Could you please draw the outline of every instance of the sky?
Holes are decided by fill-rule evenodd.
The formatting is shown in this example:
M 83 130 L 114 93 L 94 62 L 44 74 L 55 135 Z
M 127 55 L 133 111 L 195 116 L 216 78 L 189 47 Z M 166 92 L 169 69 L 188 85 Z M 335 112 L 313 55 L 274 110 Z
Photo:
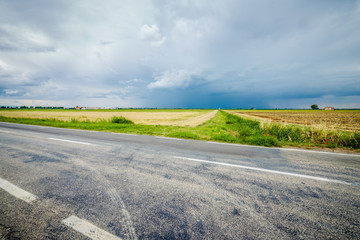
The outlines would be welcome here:
M 339 108 L 360 108 L 360 0 L 212 0 L 178 0 L 174 1 L 158 0 L 50 0 L 0 0 L 0 105 L 17 106 L 62 106 L 157 108 L 307 108 L 314 104 Z

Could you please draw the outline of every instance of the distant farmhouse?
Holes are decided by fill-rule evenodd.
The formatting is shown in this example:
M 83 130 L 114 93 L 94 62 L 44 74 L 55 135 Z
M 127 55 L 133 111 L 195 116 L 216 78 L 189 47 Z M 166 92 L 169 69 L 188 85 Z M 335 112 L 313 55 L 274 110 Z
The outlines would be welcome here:
M 79 110 L 86 109 L 86 107 L 81 107 L 77 106 L 75 107 L 74 108 L 74 109 Z
M 326 107 L 322 110 L 335 110 L 335 108 L 333 107 Z

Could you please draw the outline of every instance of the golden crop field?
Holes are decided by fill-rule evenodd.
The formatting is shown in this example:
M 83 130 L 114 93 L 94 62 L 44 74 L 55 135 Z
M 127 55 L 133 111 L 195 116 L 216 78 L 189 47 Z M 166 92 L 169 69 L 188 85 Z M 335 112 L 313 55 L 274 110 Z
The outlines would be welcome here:
M 123 110 L 118 111 L 110 110 L 112 111 L 77 110 L 56 110 L 52 111 L 46 110 L 0 110 L 0 116 L 16 118 L 29 118 L 50 119 L 52 118 L 65 121 L 70 121 L 75 118 L 78 121 L 91 121 L 108 120 L 115 116 L 119 117 L 122 116 L 132 121 L 137 124 L 158 125 L 187 126 L 195 127 L 209 120 L 216 114 L 216 110 L 185 110 L 169 111 L 155 110 L 121 111 Z
M 337 110 L 333 111 L 317 110 L 316 111 L 310 110 L 232 110 L 228 112 L 241 116 L 255 118 L 259 120 L 286 123 L 298 124 L 331 129 L 351 131 L 360 131 L 360 110 Z

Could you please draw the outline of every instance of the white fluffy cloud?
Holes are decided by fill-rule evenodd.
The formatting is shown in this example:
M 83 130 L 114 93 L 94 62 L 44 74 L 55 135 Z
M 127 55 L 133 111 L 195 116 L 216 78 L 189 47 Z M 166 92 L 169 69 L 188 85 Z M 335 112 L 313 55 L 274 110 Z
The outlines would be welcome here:
M 166 40 L 166 37 L 162 36 L 158 27 L 156 24 L 154 24 L 150 26 L 146 24 L 142 26 L 140 30 L 141 32 L 141 39 L 149 42 L 154 47 L 158 47 L 162 45 Z

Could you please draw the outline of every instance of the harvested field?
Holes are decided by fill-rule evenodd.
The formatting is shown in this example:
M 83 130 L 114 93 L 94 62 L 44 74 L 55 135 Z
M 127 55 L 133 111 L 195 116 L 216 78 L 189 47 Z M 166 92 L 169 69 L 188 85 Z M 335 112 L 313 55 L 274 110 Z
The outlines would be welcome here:
M 228 112 L 241 116 L 255 118 L 259 120 L 286 123 L 306 125 L 322 128 L 338 130 L 353 131 L 360 131 L 360 110 L 344 110 L 328 111 L 320 110 L 316 111 L 310 110 L 263 110 L 265 111 L 257 110 L 252 111 L 238 110 L 232 110 Z
M 70 121 L 74 119 L 78 121 L 90 121 L 92 122 L 104 120 L 108 120 L 115 116 L 119 117 L 122 116 L 132 121 L 137 124 L 156 125 L 187 126 L 194 127 L 200 125 L 209 120 L 216 114 L 217 110 L 200 110 L 166 111 L 159 110 L 157 111 L 152 110 L 152 111 L 143 110 L 135 111 L 104 111 L 82 110 L 61 110 L 53 111 L 31 110 L 0 110 L 0 116 L 15 118 L 26 118 L 49 119 L 56 119 L 64 121 Z

